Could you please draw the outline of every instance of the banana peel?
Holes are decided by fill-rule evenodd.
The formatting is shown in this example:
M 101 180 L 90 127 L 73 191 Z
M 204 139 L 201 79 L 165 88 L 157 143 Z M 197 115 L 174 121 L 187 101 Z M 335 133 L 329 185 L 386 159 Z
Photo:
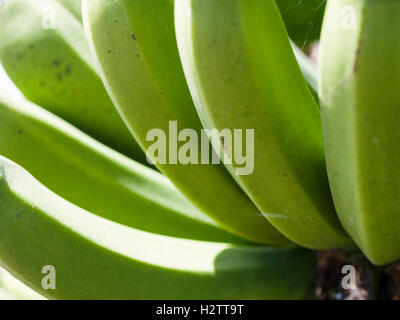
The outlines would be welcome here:
M 400 85 L 400 62 L 396 53 L 400 51 L 398 36 L 400 29 L 400 2 L 391 0 L 371 1 L 334 0 L 328 2 L 326 17 L 324 21 L 321 45 L 320 96 L 324 133 L 326 157 L 331 189 L 338 215 L 344 227 L 364 253 L 374 264 L 381 265 L 391 263 L 400 258 L 400 200 L 397 195 L 400 189 L 399 168 L 399 147 L 400 133 L 398 129 L 400 98 L 397 89 Z

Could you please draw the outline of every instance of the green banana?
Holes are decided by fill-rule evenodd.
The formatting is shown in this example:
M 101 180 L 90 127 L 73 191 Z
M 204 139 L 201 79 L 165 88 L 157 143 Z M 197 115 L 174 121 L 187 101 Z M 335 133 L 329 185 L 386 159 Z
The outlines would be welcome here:
M 0 264 L 36 291 L 49 298 L 58 299 L 239 299 L 299 299 L 309 294 L 314 276 L 315 253 L 299 248 L 277 249 L 257 246 L 249 247 L 179 239 L 151 234 L 126 227 L 96 216 L 64 200 L 47 189 L 20 167 L 0 157 Z M 55 289 L 45 290 L 42 285 L 44 266 L 53 274 L 53 282 L 44 282 Z
M 340 225 L 333 206 L 325 170 L 321 124 L 318 109 L 296 62 L 286 31 L 275 2 L 270 0 L 176 0 L 175 5 L 175 23 L 179 50 L 188 83 L 199 114 L 205 128 L 217 128 L 220 133 L 227 128 L 232 132 L 237 129 L 254 130 L 254 171 L 249 174 L 238 173 L 243 169 L 227 150 L 221 157 L 230 160 L 232 164 L 227 163 L 230 172 L 270 222 L 289 239 L 302 246 L 313 249 L 350 248 L 353 244 Z M 224 135 L 210 136 L 214 142 L 223 139 Z M 239 139 L 235 146 L 244 144 Z
M 319 38 L 320 36 L 321 27 L 325 8 L 326 0 L 276 0 L 277 5 L 281 13 L 289 34 L 296 43 L 303 48 Z
M 119 115 L 105 90 L 92 59 L 87 43 L 81 22 L 56 0 L 7 0 L 0 9 L 0 60 L 5 70 L 16 85 L 28 99 L 55 113 L 102 142 L 131 157 L 142 162 L 146 162 L 145 155 L 135 141 Z M 55 29 L 49 24 L 54 13 Z M 75 3 L 71 1 L 70 6 Z
M 174 29 L 173 0 L 123 0 L 109 1 L 105 0 L 95 1 L 83 1 L 83 18 L 86 31 L 92 50 L 98 61 L 105 84 L 117 107 L 143 149 L 148 150 L 153 143 L 147 140 L 147 133 L 156 128 L 165 132 L 167 141 L 173 140 L 174 133 L 169 134 L 171 121 L 176 121 L 176 133 L 187 128 L 194 129 L 196 135 L 200 138 L 202 127 L 191 98 L 185 79 L 179 58 Z M 289 242 L 261 216 L 258 210 L 229 175 L 222 164 L 188 164 L 166 161 L 166 163 L 156 163 L 157 167 L 198 207 L 232 232 L 250 241 L 268 244 L 280 244 Z M 173 143 L 169 145 L 168 153 L 173 153 L 187 143 L 179 140 L 174 151 Z M 149 156 L 154 163 L 154 157 Z
M 398 91 L 400 84 L 400 62 L 397 55 L 400 51 L 398 36 L 400 29 L 400 2 L 392 0 L 337 0 L 328 2 L 321 43 L 320 93 L 327 164 L 331 187 L 336 208 L 341 221 L 347 231 L 370 260 L 377 265 L 390 263 L 400 258 L 400 201 L 397 194 L 400 190 L 399 147 L 400 132 L 398 131 L 400 98 Z
M 0 91 L 0 154 L 16 162 L 26 169 L 51 190 L 71 202 L 102 217 L 139 229 L 161 234 L 192 239 L 239 243 L 244 241 L 224 231 L 213 221 L 196 208 L 180 194 L 166 178 L 159 173 L 132 160 L 99 143 L 59 118 L 22 98 L 14 98 Z

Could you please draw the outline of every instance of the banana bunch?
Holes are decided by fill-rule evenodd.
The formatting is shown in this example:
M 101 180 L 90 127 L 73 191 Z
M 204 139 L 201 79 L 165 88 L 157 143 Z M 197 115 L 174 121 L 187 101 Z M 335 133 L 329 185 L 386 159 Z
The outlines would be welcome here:
M 137 141 L 146 151 L 154 143 L 148 139 L 148 133 L 154 128 L 165 132 L 167 142 L 173 140 L 176 133 L 188 128 L 194 130 L 197 136 L 201 137 L 202 126 L 192 101 L 181 64 L 175 38 L 174 23 L 174 2 L 169 0 L 139 1 L 117 1 L 97 0 L 83 2 L 83 16 L 90 45 L 100 66 L 103 79 L 109 93 Z M 287 239 L 276 230 L 261 214 L 257 208 L 234 181 L 222 164 L 203 164 L 200 153 L 195 159 L 198 164 L 177 162 L 171 157 L 164 162 L 148 155 L 152 162 L 176 185 L 178 189 L 202 210 L 232 232 L 250 241 L 265 244 L 279 244 L 288 243 Z M 182 140 L 167 144 L 167 155 L 174 154 L 186 144 L 186 136 Z M 207 141 L 206 148 L 211 149 Z M 131 91 L 131 87 L 138 88 Z
M 313 19 L 319 23 L 325 2 L 308 0 L 291 12 L 291 2 L 264 0 L 8 0 L 0 8 L 0 60 L 8 74 L 25 97 L 16 97 L 0 89 L 0 265 L 40 296 L 32 296 L 22 285 L 0 278 L 0 298 L 99 299 L 313 299 L 317 250 L 342 249 L 359 255 L 359 249 L 376 265 L 388 264 L 400 258 L 397 186 L 397 107 L 400 103 L 397 93 L 378 86 L 376 82 L 400 84 L 400 61 L 387 53 L 397 49 L 396 32 L 400 27 L 397 0 L 332 0 L 327 4 L 322 33 L 322 57 L 318 77 L 316 65 L 300 50 L 298 21 Z M 159 170 L 144 165 L 145 158 Z

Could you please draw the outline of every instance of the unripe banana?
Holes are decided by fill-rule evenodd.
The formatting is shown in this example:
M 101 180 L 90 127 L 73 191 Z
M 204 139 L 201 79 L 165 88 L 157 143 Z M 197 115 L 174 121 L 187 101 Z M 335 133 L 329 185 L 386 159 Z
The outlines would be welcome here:
M 62 197 L 83 208 L 105 218 L 139 229 L 161 234 L 192 239 L 239 243 L 243 241 L 223 230 L 207 216 L 202 213 L 183 197 L 167 179 L 159 173 L 132 160 L 99 143 L 61 119 L 22 98 L 14 98 L 0 91 L 0 154 L 16 162 L 25 168 L 47 187 Z
M 89 50 L 81 22 L 74 15 L 55 0 L 7 0 L 0 8 L 0 61 L 11 79 L 27 98 L 70 122 L 93 137 L 127 155 L 142 162 L 146 161 L 144 154 L 138 146 L 116 110 L 107 93 L 98 74 Z
M 226 163 L 231 173 L 269 221 L 289 239 L 305 247 L 315 249 L 346 248 L 354 245 L 343 230 L 335 213 L 326 176 L 319 111 L 299 69 L 289 43 L 287 34 L 274 0 L 177 0 L 175 4 L 176 16 L 175 22 L 179 49 L 187 80 L 199 114 L 206 128 L 217 128 L 219 132 L 226 128 L 232 131 L 236 129 L 254 130 L 254 171 L 247 175 L 237 175 L 241 167 L 233 158 L 233 152 L 221 155 L 234 164 Z M 219 135 L 211 136 L 215 142 L 225 137 Z M 234 146 L 245 144 L 239 140 Z
M 99 217 L 77 207 L 54 194 L 40 184 L 22 168 L 0 157 L 0 263 L 29 286 L 48 298 L 59 299 L 300 299 L 308 294 L 313 281 L 315 264 L 315 253 L 302 249 L 274 249 L 266 247 L 240 247 L 226 244 L 186 240 L 151 234 L 126 227 Z M 52 289 L 42 286 L 43 282 Z
M 185 79 L 179 58 L 174 29 L 173 0 L 119 0 L 115 1 L 99 0 L 83 1 L 83 18 L 89 41 L 100 66 L 103 79 L 110 94 L 123 117 L 143 149 L 147 150 L 154 142 L 147 140 L 147 134 L 153 129 L 162 130 L 166 136 L 166 141 L 173 139 L 174 133 L 169 134 L 170 121 L 176 121 L 176 132 L 189 128 L 194 130 L 200 141 L 202 127 L 191 98 Z M 222 164 L 201 164 L 174 162 L 170 158 L 164 164 L 157 163 L 158 168 L 197 206 L 232 232 L 250 241 L 268 244 L 279 244 L 289 242 L 263 218 L 259 211 L 230 176 Z M 168 152 L 176 153 L 187 141 L 178 141 L 175 150 L 172 144 L 168 144 Z
M 399 36 L 400 32 L 400 2 L 392 0 L 336 0 L 328 2 L 326 16 L 324 21 L 321 45 L 320 97 L 322 105 L 322 113 L 327 164 L 331 187 L 336 208 L 342 224 L 368 258 L 377 265 L 390 263 L 400 258 L 400 199 L 398 195 L 400 191 L 400 133 L 399 129 L 400 117 L 400 62 L 399 58 L 400 50 Z

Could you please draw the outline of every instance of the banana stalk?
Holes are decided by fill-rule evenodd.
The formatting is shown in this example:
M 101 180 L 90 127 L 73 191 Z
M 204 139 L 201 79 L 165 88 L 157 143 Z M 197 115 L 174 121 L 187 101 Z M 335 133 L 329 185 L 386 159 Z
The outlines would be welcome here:
M 400 258 L 400 200 L 398 196 L 400 189 L 399 143 L 400 99 L 398 92 L 400 85 L 400 61 L 397 54 L 400 50 L 398 38 L 400 31 L 400 2 L 392 0 L 336 0 L 328 2 L 326 17 L 324 21 L 321 45 L 320 96 L 321 102 L 327 164 L 331 188 L 336 208 L 342 224 L 368 258 L 377 265 L 388 264 Z

